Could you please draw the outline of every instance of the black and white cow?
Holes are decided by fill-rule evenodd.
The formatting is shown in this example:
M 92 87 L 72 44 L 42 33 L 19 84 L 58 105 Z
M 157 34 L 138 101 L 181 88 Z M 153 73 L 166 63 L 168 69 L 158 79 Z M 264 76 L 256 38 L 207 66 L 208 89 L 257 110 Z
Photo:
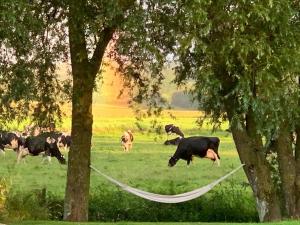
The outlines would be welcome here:
M 24 139 L 18 134 L 14 132 L 0 131 L 0 153 L 5 154 L 5 148 L 9 148 L 15 150 L 13 151 L 18 151 L 19 147 L 20 146 L 24 143 Z
M 58 148 L 59 147 L 64 147 L 65 150 L 68 150 L 70 148 L 71 142 L 71 136 L 65 133 L 53 131 L 49 132 L 43 132 L 47 134 L 48 134 L 57 141 Z
M 176 134 L 183 138 L 184 138 L 184 136 L 183 132 L 178 128 L 180 127 L 173 125 L 175 124 L 167 124 L 169 125 L 165 125 L 165 130 L 167 134 L 175 133 Z
M 66 133 L 61 133 L 60 137 L 59 135 L 57 142 L 58 140 L 58 146 L 60 147 L 64 147 L 65 150 L 69 150 L 70 149 L 71 141 L 71 135 L 65 134 Z
M 207 158 L 217 162 L 218 166 L 220 157 L 218 153 L 218 149 L 220 141 L 221 140 L 217 137 L 210 137 L 196 136 L 194 137 L 183 138 L 180 142 L 173 156 L 169 159 L 169 164 L 167 164 L 171 167 L 175 165 L 179 159 L 187 160 L 188 166 L 193 159 L 193 155 L 201 158 Z
M 37 156 L 38 155 L 42 153 L 48 158 L 52 157 L 56 157 L 61 164 L 66 164 L 66 161 L 64 157 L 59 150 L 57 141 L 56 140 L 50 132 L 46 132 L 48 133 L 43 133 L 39 135 L 35 136 L 27 137 L 23 146 L 18 155 L 17 162 L 19 162 L 21 158 L 23 158 L 27 155 Z

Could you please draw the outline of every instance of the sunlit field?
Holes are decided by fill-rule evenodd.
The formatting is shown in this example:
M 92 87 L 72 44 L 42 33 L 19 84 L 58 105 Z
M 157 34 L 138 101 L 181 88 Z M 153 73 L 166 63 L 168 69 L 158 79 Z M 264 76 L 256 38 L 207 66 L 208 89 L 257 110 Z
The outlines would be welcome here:
M 220 137 L 221 141 L 219 150 L 221 157 L 221 166 L 219 167 L 211 161 L 198 158 L 195 158 L 193 163 L 188 167 L 185 161 L 180 160 L 174 168 L 169 168 L 167 164 L 170 157 L 176 150 L 176 146 L 167 146 L 163 145 L 164 141 L 176 137 L 174 134 L 168 137 L 165 133 L 159 134 L 147 130 L 151 124 L 150 118 L 140 123 L 145 131 L 140 131 L 135 125 L 136 121 L 129 108 L 112 106 L 104 109 L 98 108 L 94 109 L 94 127 L 92 145 L 92 164 L 101 171 L 129 185 L 150 191 L 156 192 L 161 186 L 170 187 L 171 191 L 177 193 L 188 191 L 210 182 L 228 172 L 240 164 L 230 133 L 221 129 L 215 133 L 211 133 L 210 127 L 199 128 L 196 122 L 199 112 L 193 111 L 172 111 L 177 117 L 176 121 L 166 116 L 158 121 L 163 125 L 169 123 L 173 123 L 179 126 L 186 136 L 201 135 L 216 136 Z M 5 157 L 0 156 L 0 173 L 9 179 L 14 190 L 25 190 L 45 187 L 49 191 L 59 193 L 63 195 L 65 187 L 66 165 L 60 165 L 56 159 L 52 158 L 51 164 L 42 163 L 41 157 L 36 157 L 28 156 L 24 162 L 16 164 L 16 157 L 13 151 L 7 149 Z M 134 142 L 132 151 L 128 153 L 123 152 L 120 143 L 120 136 L 125 129 L 131 129 L 134 133 Z M 94 172 L 92 172 L 91 183 L 92 189 L 98 186 L 105 185 L 114 186 Z M 246 181 L 242 169 L 228 180 Z M 69 125 L 69 119 L 66 119 L 61 129 L 66 130 Z M 68 153 L 62 150 L 66 157 Z
M 185 161 L 181 160 L 172 168 L 167 166 L 170 156 L 176 151 L 176 146 L 167 146 L 163 144 L 165 140 L 175 138 L 175 135 L 167 135 L 164 131 L 160 132 L 151 128 L 153 119 L 146 119 L 137 123 L 131 110 L 124 107 L 97 105 L 94 109 L 94 117 L 91 164 L 105 174 L 117 180 L 130 186 L 154 193 L 167 194 L 176 194 L 192 190 L 208 184 L 239 166 L 240 162 L 230 133 L 225 131 L 229 125 L 223 124 L 221 128 L 212 133 L 211 126 L 205 123 L 201 129 L 196 122 L 201 113 L 194 111 L 172 111 L 176 119 L 169 117 L 167 113 L 157 119 L 158 126 L 173 123 L 180 127 L 186 137 L 198 135 L 209 136 L 218 136 L 221 140 L 219 151 L 221 158 L 221 166 L 219 167 L 208 159 L 195 158 L 191 165 L 187 166 Z M 24 162 L 16 165 L 16 154 L 11 150 L 7 150 L 5 156 L 0 156 L 0 173 L 9 183 L 9 189 L 15 193 L 28 193 L 43 190 L 63 199 L 66 182 L 67 166 L 59 164 L 54 157 L 50 164 L 42 162 L 42 157 L 27 156 Z M 110 190 L 115 201 L 117 195 L 123 196 L 124 192 L 92 169 L 91 174 L 91 196 L 96 193 Z M 243 170 L 239 171 L 212 190 L 220 193 L 216 195 L 222 195 L 224 187 L 230 188 L 237 184 L 245 187 L 242 191 L 251 195 Z M 120 137 L 126 129 L 132 129 L 134 136 L 133 148 L 129 153 L 123 152 L 120 142 Z M 56 129 L 70 131 L 70 118 L 66 118 L 61 126 Z M 139 198 L 125 194 L 130 199 Z M 68 152 L 62 150 L 67 159 Z

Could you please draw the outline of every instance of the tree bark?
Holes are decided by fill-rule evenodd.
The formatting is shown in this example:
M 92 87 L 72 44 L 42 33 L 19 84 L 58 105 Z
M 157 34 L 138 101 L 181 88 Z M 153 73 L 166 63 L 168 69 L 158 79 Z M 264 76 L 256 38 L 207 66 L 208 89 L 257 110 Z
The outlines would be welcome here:
M 298 127 L 296 128 L 296 132 L 297 138 L 296 136 L 295 154 L 296 172 L 295 188 L 296 196 L 296 211 L 295 216 L 296 218 L 300 218 L 300 127 Z
M 256 206 L 259 216 L 260 222 L 272 221 L 276 221 L 281 220 L 280 202 L 275 189 L 274 184 L 271 177 L 271 171 L 268 163 L 266 159 L 261 137 L 257 134 L 255 122 L 252 113 L 251 109 L 249 109 L 249 113 L 243 118 L 242 116 L 241 120 L 244 120 L 244 124 L 241 125 L 241 128 L 237 128 L 237 126 L 231 126 L 232 133 L 233 137 L 241 162 L 245 164 L 244 169 L 246 175 L 255 197 L 256 201 Z M 226 103 L 226 109 L 229 120 L 231 125 L 233 123 L 234 107 L 234 103 L 228 100 Z
M 240 158 L 241 162 L 245 164 L 244 170 L 254 194 L 256 201 L 256 205 L 259 216 L 260 222 L 267 221 L 277 221 L 281 219 L 280 205 L 271 177 L 271 173 L 267 162 L 264 155 L 265 155 L 262 149 L 257 149 L 245 131 L 240 130 L 236 129 L 232 129 L 233 138 Z
M 92 98 L 95 79 L 100 67 L 106 47 L 112 38 L 115 28 L 111 27 L 104 28 L 101 33 L 99 31 L 99 39 L 95 47 L 95 51 L 89 61 L 85 33 L 84 12 L 81 10 L 85 8 L 85 0 L 69 0 L 69 39 L 71 58 L 73 81 L 72 108 L 72 129 L 71 131 L 72 141 L 68 158 L 68 167 L 67 180 L 64 209 L 64 220 L 73 221 L 88 221 L 89 187 L 90 189 L 90 168 L 91 154 L 90 150 L 91 146 L 92 130 L 93 119 L 92 110 Z
M 278 157 L 277 157 L 279 168 L 279 172 L 281 183 L 281 188 L 283 195 L 283 206 L 284 214 L 289 218 L 295 218 L 296 209 L 295 205 L 296 201 L 296 189 L 295 183 L 296 179 L 295 160 L 293 153 L 292 145 L 291 134 L 285 127 L 282 127 L 279 135 L 275 143 L 276 153 L 277 151 Z
M 64 219 L 71 221 L 88 221 L 88 202 L 90 178 L 90 152 L 92 132 L 92 125 L 93 121 L 92 112 L 92 95 L 95 76 L 91 73 L 86 47 L 86 43 L 84 33 L 83 13 L 79 11 L 84 5 L 84 1 L 70 1 L 69 14 L 69 39 L 71 58 L 73 81 L 72 108 L 72 129 L 71 131 L 72 141 L 68 158 L 68 168 L 66 189 L 64 211 Z

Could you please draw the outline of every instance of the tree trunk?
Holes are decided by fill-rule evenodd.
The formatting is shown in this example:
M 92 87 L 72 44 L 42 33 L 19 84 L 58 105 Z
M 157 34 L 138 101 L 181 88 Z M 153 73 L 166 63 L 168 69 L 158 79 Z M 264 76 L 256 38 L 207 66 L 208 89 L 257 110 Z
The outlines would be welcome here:
M 94 51 L 93 56 L 89 60 L 85 34 L 85 25 L 84 12 L 86 0 L 69 0 L 69 39 L 71 59 L 73 80 L 72 111 L 72 132 L 71 130 L 72 141 L 68 158 L 68 167 L 67 180 L 64 209 L 64 220 L 75 221 L 88 221 L 88 203 L 90 180 L 90 167 L 91 155 L 90 151 L 91 145 L 93 117 L 92 114 L 92 100 L 93 88 L 95 83 L 95 79 L 100 67 L 105 50 L 115 31 L 115 27 L 105 27 L 99 34 L 99 38 Z
M 261 222 L 281 220 L 280 202 L 276 193 L 276 189 L 274 188 L 274 184 L 271 177 L 271 171 L 268 163 L 266 159 L 261 137 L 257 133 L 255 121 L 251 110 L 250 108 L 247 116 L 241 116 L 240 120 L 245 122 L 240 127 L 232 125 L 234 116 L 234 102 L 227 100 L 226 105 L 226 110 L 230 123 L 233 137 L 241 162 L 245 164 L 244 169 L 246 175 L 255 197 L 256 201 L 256 206 L 259 216 Z
M 296 132 L 296 137 L 295 154 L 296 172 L 295 189 L 296 187 L 296 210 L 295 217 L 300 218 L 300 127 L 297 127 Z
M 296 209 L 295 205 L 296 201 L 295 182 L 296 175 L 295 164 L 295 159 L 293 153 L 291 136 L 290 132 L 286 129 L 282 128 L 280 133 L 275 143 L 276 151 L 278 155 L 277 159 L 278 161 L 281 184 L 281 188 L 283 195 L 283 204 L 284 214 L 289 218 L 295 218 Z
M 233 138 L 240 158 L 241 162 L 245 164 L 244 169 L 249 182 L 254 194 L 256 201 L 256 205 L 259 216 L 260 222 L 267 221 L 277 221 L 281 219 L 280 205 L 271 177 L 271 173 L 263 151 L 255 146 L 245 131 L 243 131 L 236 129 L 232 129 Z
M 76 92 L 73 93 L 72 125 L 72 142 L 68 159 L 68 166 L 67 183 L 65 199 L 64 218 L 65 220 L 74 221 L 88 221 L 88 203 L 90 180 L 90 152 L 92 133 L 92 125 L 93 121 L 92 112 L 92 101 L 93 83 L 83 82 L 82 79 L 75 76 L 76 72 L 73 72 L 73 85 L 74 90 L 81 90 L 81 95 Z
M 95 74 L 93 74 L 91 68 L 88 58 L 84 30 L 83 14 L 80 10 L 84 7 L 85 1 L 73 1 L 71 0 L 69 10 L 69 40 L 71 57 L 73 81 L 72 110 L 72 132 L 71 130 L 72 141 L 68 158 L 68 165 L 67 182 L 65 198 L 64 213 L 64 219 L 71 221 L 88 221 L 88 202 L 90 178 L 90 152 L 92 132 L 92 125 L 93 121 L 92 114 L 92 97 Z

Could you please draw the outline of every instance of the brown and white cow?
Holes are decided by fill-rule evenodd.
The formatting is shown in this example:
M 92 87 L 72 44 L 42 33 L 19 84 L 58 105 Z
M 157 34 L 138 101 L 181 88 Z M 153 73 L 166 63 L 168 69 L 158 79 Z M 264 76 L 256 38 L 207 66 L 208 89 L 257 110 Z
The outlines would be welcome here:
M 121 144 L 123 148 L 124 151 L 126 152 L 130 151 L 131 147 L 132 149 L 133 139 L 133 135 L 131 130 L 128 130 L 124 132 L 121 138 Z

